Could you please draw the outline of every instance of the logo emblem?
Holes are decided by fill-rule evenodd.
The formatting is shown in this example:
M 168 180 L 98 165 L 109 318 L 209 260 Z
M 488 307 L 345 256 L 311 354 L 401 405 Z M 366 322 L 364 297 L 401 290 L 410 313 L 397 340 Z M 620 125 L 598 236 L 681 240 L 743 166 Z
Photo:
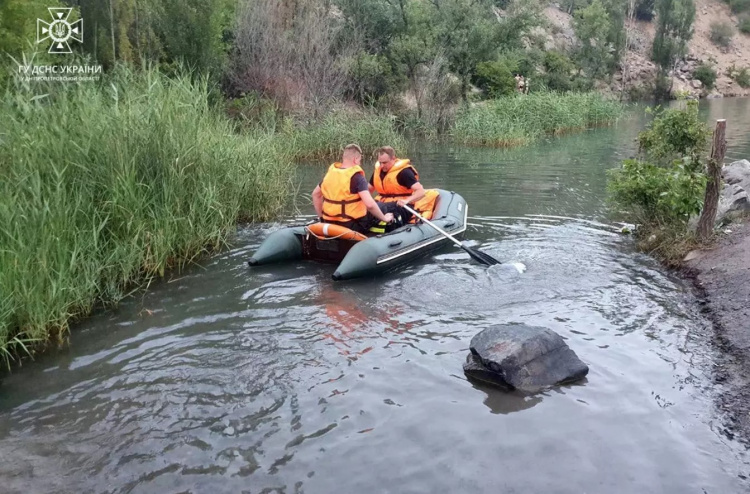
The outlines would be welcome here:
M 68 42 L 71 39 L 81 43 L 83 42 L 83 23 L 82 18 L 72 23 L 67 22 L 73 8 L 48 8 L 52 18 L 52 22 L 48 23 L 41 19 L 37 19 L 37 44 L 51 38 L 51 43 L 48 53 L 65 54 L 70 54 L 72 51 Z

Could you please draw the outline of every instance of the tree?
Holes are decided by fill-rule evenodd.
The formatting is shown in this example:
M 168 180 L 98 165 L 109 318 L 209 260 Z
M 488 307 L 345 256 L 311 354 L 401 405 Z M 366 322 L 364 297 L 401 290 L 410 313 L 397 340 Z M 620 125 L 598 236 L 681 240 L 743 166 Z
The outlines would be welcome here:
M 656 0 L 657 25 L 652 54 L 653 59 L 665 73 L 672 68 L 678 59 L 685 55 L 688 41 L 692 38 L 693 30 L 693 23 L 695 16 L 695 6 L 693 0 Z
M 590 77 L 598 78 L 605 74 L 613 59 L 612 55 L 613 47 L 607 40 L 611 27 L 610 17 L 600 0 L 594 0 L 589 6 L 577 11 L 574 21 L 574 29 L 581 44 L 577 54 L 578 61 Z
M 452 71 L 458 75 L 461 83 L 461 93 L 465 102 L 469 83 L 478 63 L 492 59 L 497 50 L 498 23 L 491 9 L 492 3 L 485 0 L 430 0 L 434 7 L 432 14 L 438 45 L 445 54 Z
M 54 0 L 49 1 L 43 0 L 2 0 L 0 4 L 0 54 L 4 59 L 9 55 L 15 58 L 21 58 L 22 52 L 27 51 L 36 41 L 36 18 L 46 19 L 49 15 L 47 8 L 61 6 Z

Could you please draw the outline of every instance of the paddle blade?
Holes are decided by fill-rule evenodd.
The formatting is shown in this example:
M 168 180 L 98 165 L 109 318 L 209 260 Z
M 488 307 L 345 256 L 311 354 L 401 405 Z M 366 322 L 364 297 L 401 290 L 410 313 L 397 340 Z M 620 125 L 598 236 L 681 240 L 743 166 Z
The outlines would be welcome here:
M 488 266 L 501 264 L 502 263 L 491 256 L 478 250 L 470 248 L 462 244 L 463 249 L 469 254 L 471 258 L 475 259 L 476 261 L 480 263 Z

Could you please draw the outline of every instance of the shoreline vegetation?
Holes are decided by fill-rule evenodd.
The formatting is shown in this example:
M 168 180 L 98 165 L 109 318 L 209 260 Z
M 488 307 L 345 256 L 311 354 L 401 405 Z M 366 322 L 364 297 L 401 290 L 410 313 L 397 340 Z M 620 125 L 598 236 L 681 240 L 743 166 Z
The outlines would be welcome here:
M 438 2 L 370 0 L 193 0 L 175 1 L 8 0 L 0 6 L 0 148 L 0 362 L 9 368 L 12 360 L 66 339 L 69 323 L 86 315 L 97 305 L 108 306 L 171 269 L 181 267 L 225 245 L 237 222 L 268 220 L 280 211 L 292 185 L 289 178 L 295 162 L 334 158 L 348 142 L 358 142 L 368 154 L 386 143 L 405 152 L 412 137 L 449 140 L 459 145 L 510 146 L 526 144 L 538 138 L 616 121 L 625 107 L 590 91 L 614 73 L 623 47 L 625 4 L 588 0 L 575 9 L 582 15 L 574 29 L 585 39 L 606 39 L 605 43 L 568 51 L 548 48 L 535 30 L 545 24 L 541 4 L 512 0 L 442 0 Z M 66 22 L 85 21 L 87 36 L 71 42 L 72 54 L 48 54 L 49 40 L 36 44 L 38 19 L 49 16 L 48 7 L 70 8 Z M 20 74 L 50 74 L 51 65 L 98 66 L 104 74 L 99 81 L 24 81 Z M 527 83 L 519 95 L 521 76 Z
M 179 268 L 225 245 L 237 222 L 262 221 L 272 218 L 283 207 L 292 167 L 299 160 L 335 158 L 346 143 L 355 141 L 371 151 L 386 142 L 404 150 L 411 128 L 400 126 L 397 117 L 372 110 L 343 108 L 314 122 L 301 123 L 275 114 L 272 104 L 259 100 L 240 109 L 215 98 L 207 79 L 165 75 L 157 69 L 134 70 L 120 65 L 100 84 L 77 84 L 60 87 L 18 85 L 7 92 L 0 109 L 3 128 L 0 152 L 0 295 L 0 358 L 7 368 L 13 359 L 65 340 L 70 323 L 90 313 L 97 304 L 109 306 L 173 268 Z M 525 145 L 537 137 L 617 120 L 624 107 L 595 94 L 564 94 L 540 93 L 488 101 L 458 112 L 454 127 L 442 137 L 468 145 Z

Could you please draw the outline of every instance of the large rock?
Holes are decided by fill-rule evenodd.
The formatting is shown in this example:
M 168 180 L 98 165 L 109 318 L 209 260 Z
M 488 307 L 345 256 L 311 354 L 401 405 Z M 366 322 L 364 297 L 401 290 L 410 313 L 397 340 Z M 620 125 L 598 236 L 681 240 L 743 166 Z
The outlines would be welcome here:
M 722 175 L 724 183 L 720 195 L 715 222 L 716 227 L 726 223 L 734 217 L 750 212 L 750 161 L 746 160 L 740 160 L 725 166 L 722 171 Z M 688 228 L 692 231 L 697 230 L 697 224 L 699 219 L 699 215 L 693 215 L 688 222 Z
M 491 326 L 473 337 L 470 344 L 471 352 L 463 369 L 469 377 L 506 388 L 528 391 L 537 391 L 546 387 L 580 380 L 588 374 L 588 368 L 567 345 L 561 336 L 549 329 L 518 324 L 503 324 Z
M 719 224 L 730 218 L 734 215 L 746 212 L 750 212 L 750 197 L 748 193 L 750 190 L 750 161 L 746 160 L 740 160 L 732 163 L 724 167 L 722 174 L 725 184 L 723 186 L 717 211 L 716 223 Z

